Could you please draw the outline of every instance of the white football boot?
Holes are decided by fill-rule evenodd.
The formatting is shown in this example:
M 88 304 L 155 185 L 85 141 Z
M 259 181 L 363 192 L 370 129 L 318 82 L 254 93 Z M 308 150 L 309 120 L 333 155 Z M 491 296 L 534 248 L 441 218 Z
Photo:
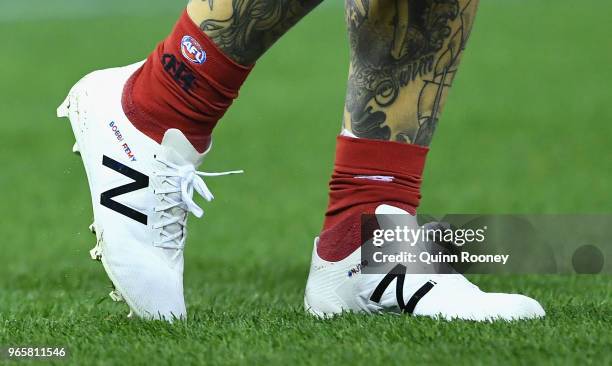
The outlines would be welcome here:
M 73 151 L 80 153 L 88 179 L 93 204 L 94 222 L 91 228 L 97 238 L 97 245 L 90 252 L 93 259 L 100 260 L 115 288 L 110 297 L 117 301 L 125 300 L 132 312 L 141 318 L 171 320 L 185 318 L 186 310 L 183 293 L 183 253 L 187 232 L 187 217 L 189 212 L 200 218 L 204 211 L 192 201 L 194 190 L 209 202 L 213 196 L 201 177 L 236 173 L 205 173 L 196 171 L 206 153 L 200 155 L 179 130 L 171 129 L 166 132 L 161 145 L 133 127 L 123 112 L 121 101 L 123 88 L 127 80 L 142 63 L 129 66 L 93 72 L 78 82 L 58 109 L 58 117 L 69 117 L 76 141 Z
M 546 313 L 538 302 L 520 294 L 488 293 L 482 291 L 460 274 L 416 274 L 396 272 L 386 274 L 364 274 L 360 248 L 343 260 L 336 262 L 329 262 L 319 257 L 317 249 L 318 237 L 313 250 L 311 268 L 305 292 L 305 310 L 318 317 L 328 317 L 345 312 L 378 313 L 382 312 L 401 313 L 451 320 L 457 319 L 481 321 L 530 319 L 543 317 Z M 398 214 L 405 215 L 414 228 L 418 227 L 416 217 L 410 215 L 405 211 L 389 205 L 381 205 L 376 210 L 377 219 L 381 229 L 387 224 L 381 215 Z

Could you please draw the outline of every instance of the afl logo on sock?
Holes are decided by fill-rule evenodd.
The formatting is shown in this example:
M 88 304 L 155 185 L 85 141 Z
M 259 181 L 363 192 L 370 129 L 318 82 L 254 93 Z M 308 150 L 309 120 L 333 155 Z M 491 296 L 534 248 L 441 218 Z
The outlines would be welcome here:
M 192 37 L 187 35 L 182 38 L 181 45 L 181 49 L 183 56 L 191 62 L 197 64 L 203 64 L 206 60 L 206 53 L 197 41 Z

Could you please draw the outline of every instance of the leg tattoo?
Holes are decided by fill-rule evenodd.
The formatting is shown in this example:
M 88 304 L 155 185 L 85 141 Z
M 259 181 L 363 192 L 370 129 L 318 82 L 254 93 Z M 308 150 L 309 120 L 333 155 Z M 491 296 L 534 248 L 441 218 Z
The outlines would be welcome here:
M 358 137 L 411 143 L 426 146 L 430 143 L 449 89 L 456 74 L 462 53 L 468 40 L 479 0 L 346 0 L 346 14 L 351 50 L 351 64 L 343 123 L 344 127 Z
M 192 19 L 199 24 L 201 28 L 230 58 L 239 63 L 246 65 L 252 64 L 284 34 L 309 12 L 322 2 L 322 0 L 192 0 L 188 6 L 188 10 Z

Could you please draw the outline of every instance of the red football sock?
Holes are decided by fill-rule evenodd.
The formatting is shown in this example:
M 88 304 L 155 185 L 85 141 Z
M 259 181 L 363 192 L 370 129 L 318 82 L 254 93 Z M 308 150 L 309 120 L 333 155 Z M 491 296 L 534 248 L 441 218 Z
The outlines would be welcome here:
M 338 261 L 344 259 L 361 245 L 361 232 L 360 227 L 362 214 L 372 214 L 379 205 L 386 203 L 403 209 L 414 215 L 421 199 L 420 186 L 428 148 L 416 145 L 387 141 L 362 139 L 339 136 L 337 142 L 335 167 L 330 184 L 329 204 L 326 214 L 324 225 L 317 248 L 319 256 L 328 261 Z
M 124 111 L 135 127 L 156 141 L 161 142 L 165 131 L 173 127 L 182 131 L 198 151 L 203 152 L 208 147 L 213 128 L 238 95 L 238 91 L 253 67 L 242 66 L 236 63 L 221 52 L 218 48 L 190 18 L 185 10 L 169 37 L 160 43 L 141 68 L 134 73 L 125 86 L 122 101 Z

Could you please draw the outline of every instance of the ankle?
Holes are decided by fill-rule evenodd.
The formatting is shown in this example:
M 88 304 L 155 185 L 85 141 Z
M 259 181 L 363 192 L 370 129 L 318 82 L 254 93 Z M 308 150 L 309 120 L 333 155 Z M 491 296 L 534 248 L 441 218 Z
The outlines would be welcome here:
M 180 129 L 199 152 L 204 152 L 210 143 L 210 136 L 215 126 L 238 95 L 238 91 L 252 68 L 239 65 L 224 55 L 217 47 L 184 12 L 169 36 L 161 42 L 142 67 L 131 77 L 124 90 L 123 107 L 126 114 L 135 127 L 159 143 L 167 129 L 173 128 Z

